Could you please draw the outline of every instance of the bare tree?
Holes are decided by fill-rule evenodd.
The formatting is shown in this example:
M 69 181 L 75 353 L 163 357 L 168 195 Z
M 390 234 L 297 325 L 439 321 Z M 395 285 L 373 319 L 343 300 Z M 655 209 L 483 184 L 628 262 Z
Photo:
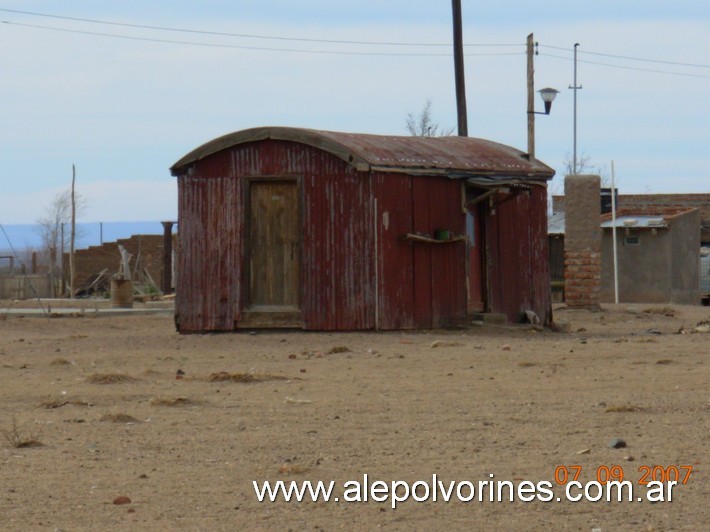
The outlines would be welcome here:
M 69 250 L 70 242 L 70 227 L 72 212 L 72 199 L 71 190 L 66 190 L 58 193 L 47 207 L 43 215 L 37 219 L 37 229 L 42 241 L 42 260 L 48 265 L 49 273 L 53 282 L 58 278 L 58 274 L 61 270 L 62 253 Z M 79 195 L 76 199 L 76 211 L 80 213 L 85 205 L 85 201 Z
M 564 164 L 565 175 L 571 175 L 578 174 L 582 175 L 587 174 L 599 175 L 601 179 L 601 188 L 611 188 L 611 175 L 608 166 L 605 164 L 601 165 L 593 163 L 592 159 L 588 154 L 582 153 L 577 161 L 576 173 L 574 170 L 574 161 L 572 161 L 570 154 L 567 154 Z M 615 183 L 618 187 L 618 178 Z
M 442 136 L 448 136 L 454 133 L 454 128 L 450 128 L 440 131 L 440 125 L 434 121 L 431 110 L 432 106 L 432 101 L 428 98 L 422 110 L 417 116 L 412 113 L 408 113 L 406 120 L 406 130 L 413 136 L 429 137 Z

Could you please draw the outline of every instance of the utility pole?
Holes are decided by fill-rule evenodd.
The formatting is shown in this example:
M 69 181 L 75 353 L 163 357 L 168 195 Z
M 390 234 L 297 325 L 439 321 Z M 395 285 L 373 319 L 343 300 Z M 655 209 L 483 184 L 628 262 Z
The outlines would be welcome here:
M 535 157 L 535 123 L 534 100 L 534 38 L 532 32 L 527 38 L 526 53 L 527 51 L 527 106 L 528 146 L 528 155 L 531 159 Z
M 70 299 L 74 299 L 75 287 L 75 252 L 76 218 L 75 185 L 76 172 L 74 163 L 72 166 L 72 175 L 71 198 L 71 223 L 70 246 Z
M 581 85 L 577 86 L 577 50 L 580 45 L 579 43 L 575 43 L 574 48 L 574 78 L 573 85 L 568 88 L 574 90 L 573 97 L 573 170 L 573 175 L 577 175 L 577 97 L 577 91 L 583 88 Z
M 461 0 L 452 0 L 453 26 L 453 35 L 455 78 L 456 92 L 457 112 L 458 136 L 468 137 L 468 133 L 464 67 L 463 39 L 462 24 L 462 19 Z

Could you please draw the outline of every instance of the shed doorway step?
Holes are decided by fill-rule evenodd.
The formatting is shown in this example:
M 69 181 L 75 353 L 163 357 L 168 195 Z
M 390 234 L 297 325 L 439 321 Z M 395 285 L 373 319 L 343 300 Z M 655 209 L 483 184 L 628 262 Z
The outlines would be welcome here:
M 302 318 L 300 309 L 282 308 L 258 308 L 245 310 L 242 315 L 242 320 L 237 323 L 238 328 L 302 328 Z

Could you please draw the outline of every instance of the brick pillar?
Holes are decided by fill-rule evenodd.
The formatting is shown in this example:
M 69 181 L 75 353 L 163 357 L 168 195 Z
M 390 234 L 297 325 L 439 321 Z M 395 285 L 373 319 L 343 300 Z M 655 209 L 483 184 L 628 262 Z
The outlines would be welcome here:
M 600 309 L 601 267 L 600 190 L 600 177 L 595 175 L 573 175 L 565 177 L 565 260 L 564 264 L 565 290 L 565 302 L 569 308 Z

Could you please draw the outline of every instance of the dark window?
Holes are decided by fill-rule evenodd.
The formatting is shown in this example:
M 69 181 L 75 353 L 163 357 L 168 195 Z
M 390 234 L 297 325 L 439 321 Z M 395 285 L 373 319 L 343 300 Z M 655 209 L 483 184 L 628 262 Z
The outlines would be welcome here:
M 624 245 L 639 245 L 640 243 L 640 238 L 637 236 L 627 236 L 625 237 L 624 238 Z

